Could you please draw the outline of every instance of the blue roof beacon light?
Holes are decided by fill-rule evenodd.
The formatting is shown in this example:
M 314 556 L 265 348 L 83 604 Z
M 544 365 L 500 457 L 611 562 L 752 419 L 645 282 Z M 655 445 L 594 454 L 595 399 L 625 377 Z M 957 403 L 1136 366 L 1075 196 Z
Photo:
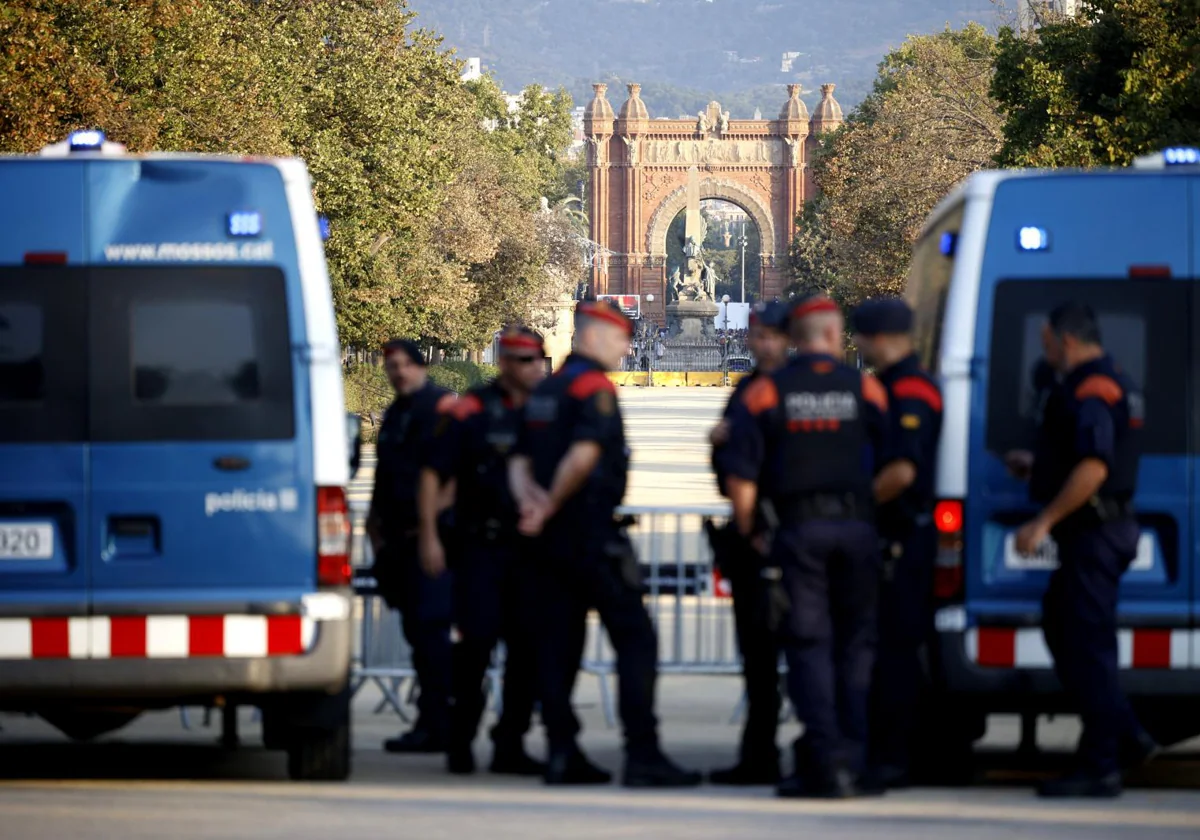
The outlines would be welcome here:
M 958 238 L 958 234 L 954 232 L 948 231 L 942 233 L 940 239 L 940 253 L 947 257 L 953 257 L 956 251 Z
M 1023 251 L 1043 251 L 1049 249 L 1049 238 L 1047 230 L 1037 227 L 1027 226 L 1019 229 L 1017 239 L 1018 248 Z
M 228 235 L 235 237 L 258 237 L 263 231 L 262 215 L 257 211 L 239 211 L 230 213 L 227 220 L 228 224 Z
M 1192 147 L 1171 147 L 1163 150 L 1163 163 L 1168 166 L 1181 165 L 1195 165 L 1200 164 L 1200 148 Z
M 71 152 L 84 151 L 102 151 L 106 139 L 105 134 L 99 130 L 90 129 L 72 132 L 68 138 L 68 147 Z

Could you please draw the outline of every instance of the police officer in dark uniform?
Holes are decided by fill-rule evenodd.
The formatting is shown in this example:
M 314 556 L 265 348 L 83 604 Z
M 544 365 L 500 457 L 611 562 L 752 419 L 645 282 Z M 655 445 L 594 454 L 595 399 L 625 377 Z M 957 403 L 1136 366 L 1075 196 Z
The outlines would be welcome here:
M 412 730 L 383 744 L 387 752 L 432 753 L 445 751 L 448 728 L 450 680 L 451 585 L 449 575 L 429 576 L 421 568 L 418 553 L 418 479 L 429 441 L 436 424 L 439 404 L 447 405 L 454 395 L 428 381 L 424 356 L 414 341 L 394 340 L 385 344 L 385 371 L 398 396 L 384 415 L 378 438 L 375 482 L 367 529 L 376 557 L 372 572 L 386 601 L 401 612 L 403 632 L 412 650 L 413 663 L 419 684 L 418 719 Z
M 447 408 L 434 435 L 426 468 L 422 471 L 420 497 L 420 554 L 423 567 L 432 577 L 446 572 L 447 548 L 439 531 L 439 510 L 445 485 L 452 482 L 454 523 L 450 562 L 454 588 L 454 621 L 460 635 L 453 652 L 453 697 L 447 765 L 451 773 L 468 774 L 476 770 L 472 747 L 487 700 L 481 688 L 496 644 L 502 637 L 506 647 L 502 716 L 491 733 L 494 744 L 492 773 L 542 776 L 546 766 L 527 755 L 522 741 L 529 728 L 535 702 L 536 656 L 530 597 L 532 582 L 528 542 L 517 534 L 517 510 L 508 485 L 508 460 L 517 442 L 524 402 L 544 376 L 543 337 L 526 328 L 504 330 L 499 340 L 499 376 L 494 382 L 473 388 Z
M 1136 556 L 1139 529 L 1131 502 L 1136 489 L 1144 399 L 1103 348 L 1097 320 L 1090 307 L 1069 301 L 1053 309 L 1042 332 L 1047 361 L 1064 376 L 1047 401 L 1032 462 L 1030 497 L 1044 508 L 1016 534 L 1016 549 L 1024 555 L 1033 552 L 1049 535 L 1057 542 L 1059 562 L 1043 599 L 1043 632 L 1060 682 L 1081 711 L 1084 729 L 1077 749 L 1077 767 L 1065 777 L 1044 783 L 1038 793 L 1047 797 L 1114 797 L 1122 791 L 1121 769 L 1147 760 L 1159 749 L 1140 724 L 1119 686 L 1116 614 L 1120 579 Z
M 855 310 L 852 320 L 855 343 L 888 392 L 893 460 L 875 477 L 876 523 L 882 550 L 883 577 L 880 600 L 879 640 L 872 688 L 869 763 L 870 784 L 885 788 L 901 787 L 908 783 L 922 673 L 919 655 L 933 628 L 932 615 L 933 574 L 937 548 L 937 532 L 933 522 L 934 488 L 937 449 L 942 423 L 942 395 L 939 387 L 920 364 L 911 342 L 912 311 L 902 299 L 888 298 L 865 302 Z
M 867 701 L 874 656 L 879 568 L 872 485 L 876 462 L 884 463 L 888 455 L 887 396 L 882 384 L 837 360 L 843 349 L 843 319 L 837 304 L 821 294 L 798 299 L 790 313 L 790 333 L 797 353 L 784 368 L 748 386 L 732 412 L 730 440 L 721 455 L 735 519 L 743 536 L 756 542 L 782 570 L 792 607 L 782 641 L 789 665 L 788 692 L 806 733 L 796 746 L 796 773 L 777 788 L 779 796 L 837 798 L 859 795 L 857 781 L 863 770 L 867 733 Z M 770 505 L 780 525 L 769 542 L 754 530 L 760 498 Z
M 589 608 L 595 608 L 616 652 L 626 757 L 623 784 L 633 787 L 695 786 L 701 774 L 684 771 L 669 761 L 660 750 L 654 704 L 657 663 L 657 637 L 642 600 L 642 586 L 632 545 L 613 515 L 625 492 L 629 456 L 614 387 L 604 371 L 615 369 L 628 351 L 633 326 L 620 310 L 605 303 L 581 301 L 576 308 L 575 350 L 561 368 L 535 391 L 526 406 L 524 433 L 509 472 L 521 513 L 520 530 L 530 536 L 540 535 L 536 552 L 539 565 L 538 613 L 541 617 L 539 665 L 543 719 L 549 744 L 546 780 L 548 784 L 595 784 L 608 782 L 612 776 L 588 762 L 575 741 L 580 726 L 571 709 L 571 694 L 579 667 Z
M 746 691 L 747 711 L 737 764 L 729 768 L 710 772 L 709 781 L 721 785 L 749 785 L 776 784 L 780 781 L 779 753 L 776 743 L 780 705 L 778 662 L 780 652 L 776 631 L 769 620 L 770 583 L 764 557 L 739 536 L 733 521 L 721 534 L 712 533 L 715 562 L 732 587 L 734 617 Z M 748 343 L 756 361 L 756 369 L 738 382 L 720 421 L 710 434 L 713 451 L 713 467 L 721 493 L 726 496 L 725 478 L 719 454 L 729 439 L 729 416 L 748 386 L 782 367 L 788 359 L 787 305 L 776 302 L 758 304 L 750 314 Z

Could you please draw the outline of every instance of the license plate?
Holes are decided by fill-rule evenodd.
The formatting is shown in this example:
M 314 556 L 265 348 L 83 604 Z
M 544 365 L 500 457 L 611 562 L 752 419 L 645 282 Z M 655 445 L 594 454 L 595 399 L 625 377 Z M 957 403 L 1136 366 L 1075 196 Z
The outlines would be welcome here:
M 1006 534 L 1004 546 L 1005 567 L 1014 570 L 1053 570 L 1059 565 L 1057 544 L 1049 537 L 1029 555 L 1022 555 L 1015 549 L 1015 533 Z M 1136 557 L 1130 568 L 1131 572 L 1153 569 L 1154 551 L 1154 536 L 1143 532 L 1139 538 Z
M 0 524 L 0 559 L 14 560 L 29 559 L 47 559 L 54 555 L 54 526 L 49 523 L 21 523 L 19 524 Z

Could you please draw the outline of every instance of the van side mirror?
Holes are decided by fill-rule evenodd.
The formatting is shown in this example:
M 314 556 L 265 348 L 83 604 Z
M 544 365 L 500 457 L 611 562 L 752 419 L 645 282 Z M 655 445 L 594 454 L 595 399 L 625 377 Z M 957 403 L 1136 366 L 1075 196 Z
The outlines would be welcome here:
M 351 478 L 355 476 L 360 466 L 362 445 L 361 426 L 361 419 L 356 413 L 346 412 L 346 427 L 348 446 L 350 457 L 349 465 Z

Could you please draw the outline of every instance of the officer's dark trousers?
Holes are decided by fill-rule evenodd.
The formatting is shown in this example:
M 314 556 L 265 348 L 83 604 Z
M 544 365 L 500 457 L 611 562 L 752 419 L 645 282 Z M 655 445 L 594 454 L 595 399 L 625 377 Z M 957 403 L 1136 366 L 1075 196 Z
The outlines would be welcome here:
M 436 578 L 430 578 L 420 568 L 415 540 L 408 540 L 393 561 L 400 565 L 397 596 L 398 608 L 401 614 L 403 634 L 412 650 L 413 665 L 419 686 L 417 727 L 444 737 L 448 733 L 451 680 L 451 644 L 450 640 L 452 592 L 451 576 L 447 572 Z
M 1122 739 L 1135 737 L 1141 727 L 1118 683 L 1117 612 L 1119 580 L 1135 558 L 1139 529 L 1133 520 L 1108 523 L 1068 536 L 1058 536 L 1060 567 L 1052 575 L 1043 600 L 1043 633 L 1054 660 L 1056 675 L 1082 714 L 1083 730 L 1077 754 L 1084 769 L 1104 774 L 1118 770 L 1118 746 Z
M 460 746 L 469 745 L 475 738 L 487 699 L 481 687 L 496 645 L 502 638 L 506 648 L 503 684 L 503 712 L 491 734 L 498 747 L 518 748 L 530 726 L 535 700 L 536 663 L 535 630 L 530 616 L 537 607 L 532 600 L 532 561 L 527 547 L 519 548 L 516 537 L 491 539 L 481 536 L 465 535 L 454 566 L 454 615 L 460 638 L 453 651 L 453 703 L 451 719 L 451 743 Z
M 874 657 L 879 574 L 877 533 L 872 525 L 861 521 L 812 520 L 782 527 L 774 542 L 773 557 L 782 569 L 792 605 L 783 641 L 789 668 L 788 687 L 798 717 L 805 725 L 805 734 L 799 745 L 797 769 L 800 775 L 826 776 L 840 767 L 859 774 L 863 769 L 868 723 L 868 694 Z
M 915 526 L 906 533 L 896 534 L 881 533 L 883 578 L 880 592 L 878 641 L 871 693 L 870 743 L 873 762 L 907 770 L 917 716 L 917 705 L 921 687 L 922 671 L 919 655 L 932 630 L 932 594 L 934 563 L 937 547 L 937 533 L 933 523 Z
M 750 559 L 739 558 L 726 572 L 733 589 L 733 609 L 747 700 L 747 716 L 742 735 L 740 754 L 741 761 L 748 764 L 766 763 L 773 766 L 777 761 L 776 735 L 781 704 L 778 667 L 780 648 L 777 638 L 768 625 L 768 603 L 767 586 Z
M 619 712 L 623 724 L 627 757 L 652 759 L 658 755 L 657 722 L 653 711 L 657 665 L 657 638 L 639 591 L 624 582 L 615 564 L 604 555 L 604 545 L 620 537 L 611 525 L 571 520 L 553 522 L 539 541 L 539 669 L 542 703 L 542 716 L 551 750 L 571 750 L 581 727 L 571 708 L 571 697 L 582 657 L 588 609 L 595 609 L 615 651 L 619 684 Z

